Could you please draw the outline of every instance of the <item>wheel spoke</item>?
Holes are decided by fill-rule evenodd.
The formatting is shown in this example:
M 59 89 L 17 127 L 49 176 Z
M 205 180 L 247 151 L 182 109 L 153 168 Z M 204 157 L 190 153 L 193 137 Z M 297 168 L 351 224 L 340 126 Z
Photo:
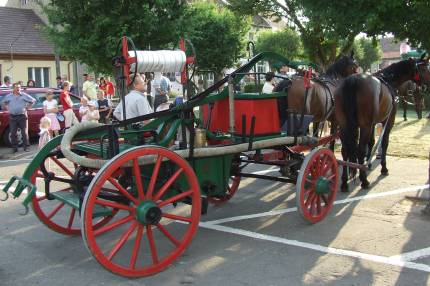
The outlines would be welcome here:
M 46 195 L 42 195 L 44 196 L 38 197 L 36 199 L 38 202 L 46 199 Z
M 328 180 L 332 180 L 336 175 L 337 174 L 332 174 L 331 176 L 327 177 Z
M 150 225 L 148 225 L 146 226 L 148 239 L 150 247 L 152 258 L 153 264 L 158 264 L 158 256 L 154 239 L 152 230 L 152 226 Z
M 320 213 L 321 215 L 321 200 L 319 195 L 317 195 L 316 202 L 316 206 L 318 216 Z
M 133 161 L 133 170 L 136 181 L 138 196 L 141 201 L 145 199 L 145 195 L 144 194 L 142 181 L 141 174 L 137 158 L 134 158 Z
M 159 224 L 157 224 L 157 226 L 162 233 L 177 247 L 181 246 L 180 245 L 180 241 L 179 241 L 171 234 L 167 230 L 163 225 Z
M 320 162 L 321 164 L 319 166 L 319 171 L 321 171 L 323 170 L 327 161 L 327 157 L 328 159 L 327 155 L 324 155 L 321 161 Z M 318 172 L 318 174 L 322 174 L 319 172 Z
M 310 204 L 310 211 L 311 215 L 313 215 L 315 210 L 315 205 L 318 195 L 315 194 L 312 198 Z
M 311 202 L 315 195 L 315 194 L 313 191 L 308 197 L 305 202 L 305 207 L 308 208 Z
M 154 201 L 158 201 L 164 194 L 167 190 L 172 184 L 179 176 L 183 171 L 182 167 L 181 169 L 180 167 L 174 174 L 163 186 L 156 194 L 154 198 Z
M 73 173 L 61 162 L 56 158 L 54 157 L 49 157 L 62 169 L 71 177 L 73 177 Z
M 323 175 L 327 175 L 325 174 L 332 168 L 333 164 L 333 163 L 329 161 L 324 169 L 323 169 L 321 174 Z
M 167 205 L 180 200 L 184 198 L 193 194 L 193 190 L 189 190 L 189 191 L 182 193 L 179 194 L 159 203 L 158 207 L 161 208 Z
M 132 255 L 130 262 L 130 268 L 135 269 L 136 263 L 138 256 L 139 251 L 142 237 L 143 231 L 144 230 L 142 225 L 138 225 L 137 234 L 136 236 L 134 245 Z
M 58 211 L 66 204 L 63 202 L 59 204 L 47 217 L 49 219 L 50 219 L 58 213 Z
M 108 225 L 102 227 L 94 231 L 94 235 L 97 236 L 111 230 L 116 228 L 134 219 L 132 215 L 129 215 L 115 222 Z
M 114 202 L 97 199 L 95 201 L 96 204 L 100 205 L 114 208 L 119 209 L 126 210 L 130 212 L 132 212 L 133 208 L 125 205 Z
M 162 216 L 163 217 L 171 219 L 180 221 L 187 222 L 191 223 L 192 222 L 192 218 L 188 217 L 180 216 L 168 213 L 163 213 Z
M 157 158 L 150 181 L 148 188 L 147 197 L 149 199 L 153 198 L 152 197 L 156 181 L 158 175 L 162 160 L 162 156 L 160 154 Z
M 67 228 L 70 229 L 71 229 L 74 219 L 76 210 L 75 208 L 72 208 L 71 211 L 69 218 L 68 224 Z
M 328 206 L 329 205 L 328 200 L 324 194 L 321 196 L 321 197 L 325 204 L 325 206 Z
M 107 258 L 110 262 L 118 252 L 126 242 L 135 229 L 137 225 L 137 223 L 135 222 L 122 234 L 120 238 L 114 246 L 110 252 Z
M 118 191 L 128 199 L 134 203 L 134 204 L 138 205 L 139 203 L 137 199 L 135 198 L 126 190 L 114 179 L 113 178 L 109 178 L 108 181 L 117 188 Z

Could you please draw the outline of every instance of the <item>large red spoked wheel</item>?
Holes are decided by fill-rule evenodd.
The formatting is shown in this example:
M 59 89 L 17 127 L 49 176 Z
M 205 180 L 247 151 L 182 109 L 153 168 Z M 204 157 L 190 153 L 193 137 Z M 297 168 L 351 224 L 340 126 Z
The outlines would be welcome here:
M 31 183 L 37 187 L 37 193 L 32 199 L 32 208 L 35 214 L 41 222 L 51 229 L 59 233 L 66 235 L 77 235 L 81 234 L 79 216 L 79 211 L 73 208 L 61 201 L 53 198 L 47 198 L 45 190 L 49 186 L 49 194 L 62 193 L 65 197 L 69 196 L 73 196 L 73 191 L 71 183 L 74 183 L 74 174 L 77 166 L 63 157 L 60 151 L 54 148 L 41 164 L 40 167 L 35 169 L 31 177 Z M 98 217 L 95 223 L 95 227 L 99 227 L 111 220 L 118 210 L 111 208 L 111 215 Z M 49 184 L 46 183 L 48 176 L 50 180 Z
M 338 187 L 339 178 L 338 163 L 332 151 L 326 148 L 322 148 L 320 149 L 315 149 L 306 156 L 301 168 L 300 171 L 296 186 L 296 196 L 297 206 L 304 219 L 311 223 L 316 223 L 324 219 L 331 209 L 333 205 Z
M 228 201 L 234 196 L 238 189 L 240 184 L 241 178 L 240 176 L 231 176 L 229 180 L 229 181 L 226 192 L 221 196 L 216 196 L 218 197 L 212 196 L 208 196 L 208 200 L 210 204 L 211 203 L 215 205 L 220 205 Z
M 83 204 L 82 219 L 83 239 L 89 251 L 100 264 L 111 272 L 128 277 L 139 277 L 151 275 L 159 272 L 168 266 L 182 254 L 191 241 L 197 229 L 200 218 L 201 208 L 201 196 L 197 179 L 195 174 L 188 162 L 175 153 L 165 148 L 148 146 L 132 148 L 118 155 L 112 159 L 104 166 L 93 180 L 85 197 Z M 108 206 L 117 208 L 121 210 L 117 215 L 115 220 L 98 229 L 94 228 L 93 215 L 94 206 Z M 111 189 L 128 200 L 121 203 L 99 198 L 99 193 L 106 188 Z M 146 159 L 153 160 L 154 164 L 140 166 L 139 162 Z M 127 174 L 128 183 L 117 174 Z

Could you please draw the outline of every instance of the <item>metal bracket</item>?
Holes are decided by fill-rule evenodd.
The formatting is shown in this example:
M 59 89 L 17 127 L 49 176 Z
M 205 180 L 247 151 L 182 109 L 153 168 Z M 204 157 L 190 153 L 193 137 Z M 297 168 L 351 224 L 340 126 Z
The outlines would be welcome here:
M 24 212 L 20 213 L 20 215 L 24 215 L 28 214 L 29 210 L 28 204 L 30 203 L 33 197 L 36 193 L 36 186 L 31 183 L 27 180 L 19 177 L 17 176 L 13 176 L 5 186 L 2 191 L 6 193 L 6 197 L 3 201 L 7 200 L 9 197 L 8 192 L 10 188 L 14 183 L 15 181 L 19 181 L 15 189 L 12 193 L 12 197 L 15 199 L 19 197 L 25 189 L 28 189 L 28 193 L 22 203 L 25 209 Z

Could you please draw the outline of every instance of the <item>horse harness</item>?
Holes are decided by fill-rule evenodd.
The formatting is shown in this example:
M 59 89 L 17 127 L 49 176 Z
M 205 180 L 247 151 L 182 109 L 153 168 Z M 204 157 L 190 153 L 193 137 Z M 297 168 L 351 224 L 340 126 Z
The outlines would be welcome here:
M 334 108 L 334 96 L 330 89 L 329 85 L 332 85 L 334 88 L 337 85 L 335 80 L 331 78 L 325 77 L 316 77 L 312 80 L 318 83 L 324 88 L 326 96 L 325 109 L 324 122 L 330 116 Z M 331 104 L 330 108 L 327 108 L 328 104 L 329 99 Z

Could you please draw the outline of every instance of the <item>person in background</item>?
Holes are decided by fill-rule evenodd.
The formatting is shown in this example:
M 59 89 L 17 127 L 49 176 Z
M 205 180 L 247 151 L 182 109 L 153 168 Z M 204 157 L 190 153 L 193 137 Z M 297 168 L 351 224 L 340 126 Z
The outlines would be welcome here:
M 113 96 L 114 98 L 115 90 L 114 85 L 111 81 L 111 79 L 112 78 L 108 77 L 106 79 L 106 89 L 105 93 L 108 100 L 112 100 Z
M 96 102 L 90 101 L 88 101 L 88 103 L 87 108 L 88 108 L 87 112 L 85 116 L 85 121 L 96 122 L 98 122 L 100 118 L 99 112 L 95 103 Z
M 63 107 L 63 113 L 65 120 L 65 127 L 66 129 L 79 122 L 74 113 L 72 107 L 73 107 L 73 103 L 70 97 L 69 92 L 70 88 L 70 84 L 68 81 L 64 81 L 66 82 L 63 82 L 63 89 L 60 95 L 60 102 Z
M 282 81 L 283 79 L 287 79 L 288 78 L 288 74 L 287 74 L 289 67 L 285 64 L 281 64 L 283 65 L 279 68 L 279 72 L 276 74 L 277 78 L 275 80 L 274 85 L 276 85 Z
M 56 79 L 57 88 L 59 89 L 63 89 L 63 82 L 61 76 L 57 76 Z
M 106 95 L 107 87 L 106 81 L 104 77 L 101 77 L 100 80 L 100 82 L 98 86 L 99 86 L 99 90 L 103 91 Z
M 78 95 L 77 92 L 76 87 L 73 83 L 68 80 L 68 76 L 66 75 L 62 75 L 62 82 L 68 81 L 70 86 L 70 88 L 69 92 L 74 95 Z
M 154 103 L 154 109 L 156 110 L 159 104 L 164 100 L 163 97 L 167 95 L 168 96 L 170 92 L 171 89 L 170 80 L 166 77 L 161 74 L 161 72 L 156 72 L 154 76 L 154 83 L 153 87 L 155 92 Z
M 21 131 L 24 145 L 24 151 L 29 151 L 28 128 L 28 124 L 27 109 L 31 107 L 35 102 L 36 100 L 28 94 L 21 92 L 21 86 L 16 83 L 13 86 L 13 91 L 9 94 L 4 97 L 3 102 L 3 108 L 9 112 L 9 125 L 11 136 L 11 142 L 14 154 L 18 151 L 17 133 L 18 127 Z
M 101 82 L 100 78 L 96 78 L 96 89 L 98 90 L 101 83 Z
M 112 109 L 111 104 L 109 100 L 105 98 L 104 93 L 102 90 L 99 90 L 97 94 L 98 98 L 97 103 L 100 116 L 100 118 L 99 122 L 101 123 L 108 124 L 109 122 L 112 111 Z
M 88 99 L 92 101 L 96 101 L 97 99 L 97 89 L 96 84 L 93 80 L 93 79 L 92 75 L 88 74 L 84 74 L 85 81 L 83 84 L 83 93 Z
M 12 79 L 8 76 L 6 76 L 5 75 L 4 80 L 3 84 L 0 87 L 4 88 L 8 88 L 12 87 L 11 80 Z
M 30 78 L 27 82 L 27 87 L 36 87 L 35 81 L 31 79 Z
M 125 96 L 125 100 L 126 118 L 128 119 L 148 114 L 154 112 L 149 103 L 147 99 L 146 90 L 147 84 L 145 80 L 139 75 L 137 75 L 133 83 L 133 89 Z M 113 115 L 119 120 L 124 120 L 123 111 L 123 105 L 121 100 L 114 111 Z
M 275 76 L 273 72 L 267 72 L 265 76 L 265 82 L 262 89 L 262 93 L 268 94 L 273 93 L 274 83 L 274 76 Z
M 160 102 L 161 102 L 158 106 L 156 110 L 156 112 L 162 111 L 164 110 L 168 110 L 170 108 L 169 97 L 166 95 L 162 97 Z
M 54 98 L 54 94 L 52 90 L 48 90 L 46 94 L 46 99 L 43 103 L 43 108 L 45 116 L 46 117 L 50 119 L 50 134 L 52 138 L 54 136 L 52 135 L 58 136 L 59 134 L 60 126 L 59 122 L 57 118 L 58 107 L 58 103 Z
M 88 100 L 85 96 L 81 98 L 81 105 L 79 109 L 79 114 L 81 118 L 81 122 L 87 121 L 87 117 L 86 116 L 89 110 L 88 107 Z
M 49 117 L 45 116 L 40 119 L 39 129 L 40 127 L 39 137 L 39 141 L 38 148 L 39 150 L 43 148 L 44 145 L 52 139 L 51 128 L 51 120 Z

